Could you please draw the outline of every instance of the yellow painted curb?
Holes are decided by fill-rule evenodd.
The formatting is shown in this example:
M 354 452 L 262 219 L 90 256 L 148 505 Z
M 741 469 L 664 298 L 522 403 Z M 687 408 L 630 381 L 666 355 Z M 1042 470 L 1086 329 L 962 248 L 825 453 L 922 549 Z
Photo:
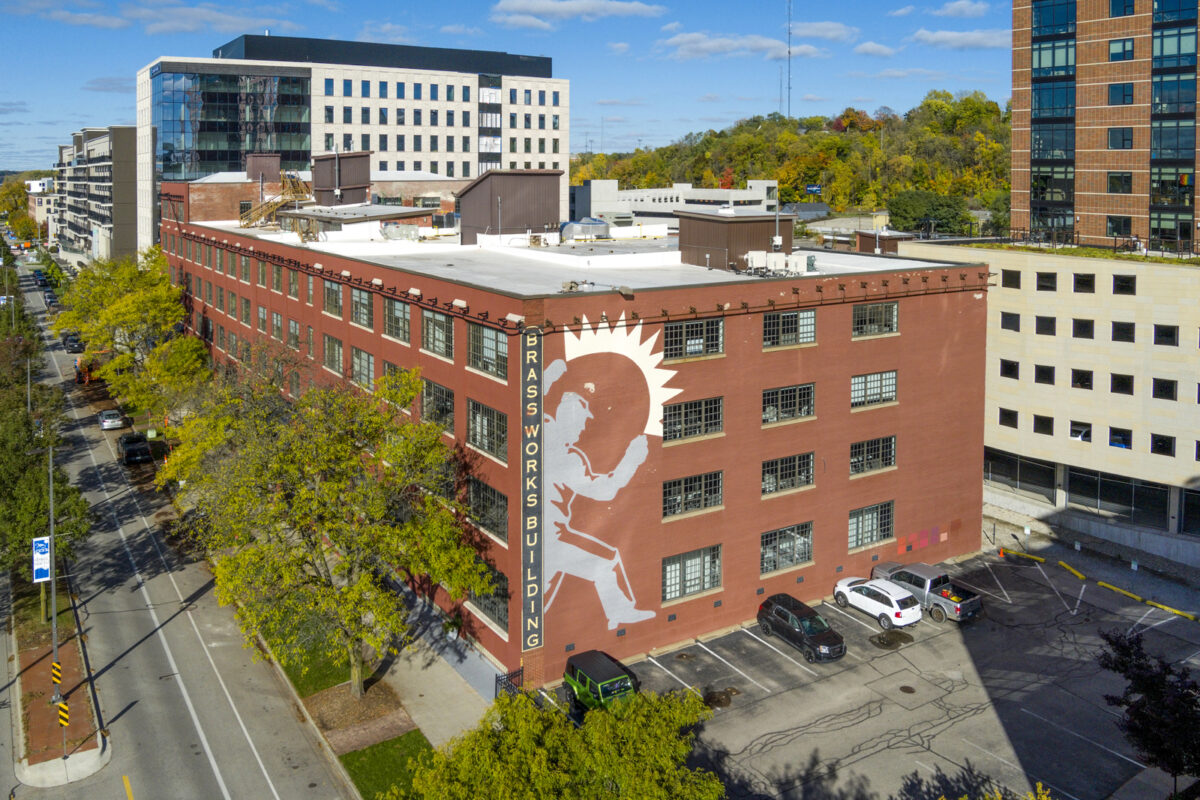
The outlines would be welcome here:
M 1080 580 L 1086 580 L 1086 577 L 1080 572 L 1066 563 L 1066 562 L 1060 560 L 1057 564 L 1071 573 Z
M 1031 560 L 1044 563 L 1045 562 L 1045 558 L 1035 555 L 1019 551 L 1004 549 L 1002 552 L 1002 557 L 1009 555 L 1017 556 Z
M 1197 618 L 1194 614 L 1169 607 L 1151 600 L 1144 600 L 1145 604 L 1149 605 L 1174 614 L 1184 617 L 1195 622 Z
M 1098 581 L 1097 585 L 1123 595 L 1140 602 L 1144 602 L 1143 598 L 1133 593 L 1102 581 Z

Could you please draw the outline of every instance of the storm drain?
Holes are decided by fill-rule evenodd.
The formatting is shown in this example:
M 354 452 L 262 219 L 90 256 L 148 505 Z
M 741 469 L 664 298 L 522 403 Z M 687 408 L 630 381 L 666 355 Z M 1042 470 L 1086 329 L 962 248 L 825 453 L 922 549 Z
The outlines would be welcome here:
M 901 685 L 899 688 L 900 692 L 907 694 L 914 694 L 916 691 L 914 687 L 907 685 Z
M 728 707 L 731 703 L 732 698 L 741 692 L 733 687 L 727 687 L 723 689 L 705 691 L 703 698 L 704 703 L 711 708 L 721 708 Z

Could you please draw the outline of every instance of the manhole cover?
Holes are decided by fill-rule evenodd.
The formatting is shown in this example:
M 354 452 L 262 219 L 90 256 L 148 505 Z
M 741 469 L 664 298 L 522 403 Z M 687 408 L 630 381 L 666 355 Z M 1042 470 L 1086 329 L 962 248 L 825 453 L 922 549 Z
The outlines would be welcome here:
M 900 692 L 907 694 L 914 694 L 916 690 L 914 687 L 906 685 L 901 685 L 899 688 Z
M 686 652 L 681 652 L 674 655 L 677 660 L 685 661 L 694 658 L 693 654 Z
M 731 702 L 731 693 L 727 690 L 713 690 L 706 693 L 703 698 L 706 705 L 711 708 L 724 707 L 728 707 Z
M 890 630 L 871 636 L 870 640 L 877 648 L 885 650 L 893 650 L 897 649 L 903 645 L 913 641 L 912 635 L 896 630 Z

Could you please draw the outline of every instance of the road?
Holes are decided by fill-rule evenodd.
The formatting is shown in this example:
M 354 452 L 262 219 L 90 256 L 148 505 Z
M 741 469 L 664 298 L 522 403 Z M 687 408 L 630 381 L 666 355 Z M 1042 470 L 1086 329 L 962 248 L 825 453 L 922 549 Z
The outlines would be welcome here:
M 156 521 L 168 517 L 167 500 L 151 491 L 140 491 L 130 479 L 140 477 L 115 462 L 115 432 L 100 432 L 93 413 L 73 383 L 73 356 L 65 353 L 57 338 L 47 333 L 48 357 L 42 380 L 65 389 L 69 415 L 60 462 L 91 503 L 97 520 L 92 536 L 78 551 L 70 569 L 102 715 L 113 749 L 112 761 L 93 777 L 52 790 L 17 786 L 16 797 L 59 798 L 351 798 L 356 796 L 319 748 L 315 732 L 306 726 L 289 690 L 270 664 L 256 659 L 244 646 L 231 610 L 218 606 L 208 566 L 181 555 L 164 540 Z M 21 278 L 28 308 L 45 308 L 29 273 Z M 0 781 L 16 786 L 11 759 L 2 759 Z M 0 726 L 5 752 L 12 752 L 7 726 Z M 144 473 L 138 482 L 144 490 L 150 475 Z

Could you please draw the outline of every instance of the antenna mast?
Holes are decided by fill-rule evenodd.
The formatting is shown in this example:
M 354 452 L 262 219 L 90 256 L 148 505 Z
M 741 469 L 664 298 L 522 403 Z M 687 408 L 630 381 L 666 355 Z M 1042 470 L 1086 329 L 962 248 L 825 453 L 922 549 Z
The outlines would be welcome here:
M 787 113 L 789 120 L 791 117 L 791 96 L 792 92 L 791 75 L 791 45 L 792 23 L 792 0 L 788 0 L 787 40 Z

